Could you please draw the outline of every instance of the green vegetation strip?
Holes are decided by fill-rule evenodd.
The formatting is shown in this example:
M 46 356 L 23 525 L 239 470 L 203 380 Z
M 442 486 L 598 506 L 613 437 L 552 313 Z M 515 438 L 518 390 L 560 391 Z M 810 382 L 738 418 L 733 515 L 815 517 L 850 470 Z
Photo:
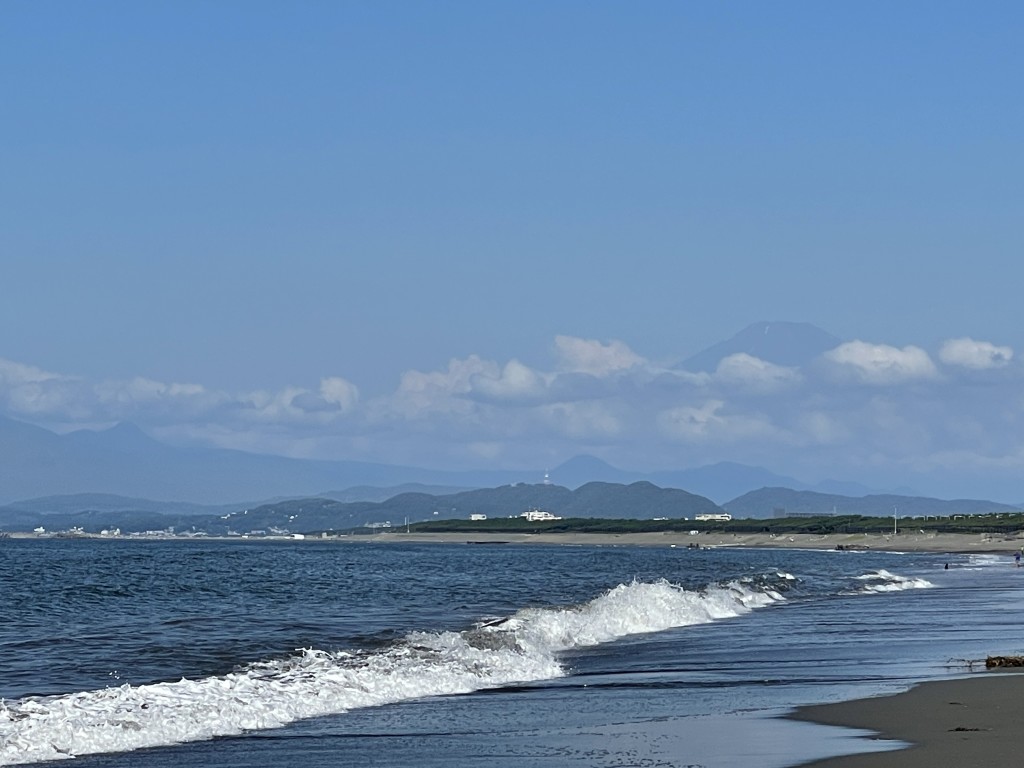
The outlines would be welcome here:
M 439 520 L 413 524 L 408 530 L 423 533 L 532 533 L 630 533 L 691 531 L 733 533 L 767 533 L 848 534 L 890 532 L 893 527 L 893 518 L 852 515 L 769 519 L 744 519 L 728 521 L 698 521 L 682 519 L 656 520 L 575 518 L 552 521 L 531 522 L 521 518 L 509 518 L 480 521 L 456 520 Z M 899 530 L 944 533 L 1009 533 L 1024 529 L 1024 514 L 1000 514 L 926 520 L 905 518 L 895 521 Z

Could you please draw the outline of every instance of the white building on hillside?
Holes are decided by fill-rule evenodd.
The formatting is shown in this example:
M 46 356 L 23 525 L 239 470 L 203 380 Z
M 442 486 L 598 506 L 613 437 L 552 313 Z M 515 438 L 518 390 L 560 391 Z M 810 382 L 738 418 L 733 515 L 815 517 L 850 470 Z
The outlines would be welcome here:
M 532 522 L 543 521 L 553 521 L 563 519 L 560 517 L 556 516 L 549 512 L 535 508 L 532 508 L 521 514 L 520 517 L 524 517 L 528 521 Z

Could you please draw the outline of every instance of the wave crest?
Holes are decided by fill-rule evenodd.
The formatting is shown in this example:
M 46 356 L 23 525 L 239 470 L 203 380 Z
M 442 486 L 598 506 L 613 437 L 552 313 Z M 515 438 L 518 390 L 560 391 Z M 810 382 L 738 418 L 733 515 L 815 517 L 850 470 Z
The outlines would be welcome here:
M 857 577 L 859 581 L 865 582 L 858 592 L 867 593 L 879 593 L 900 591 L 912 589 L 918 589 L 933 588 L 934 584 L 923 578 L 910 578 L 895 574 L 883 569 L 879 569 L 870 573 Z
M 240 734 L 246 731 L 280 727 L 297 720 L 429 696 L 454 694 L 564 676 L 558 657 L 563 651 L 610 642 L 622 637 L 732 618 L 782 599 L 780 592 L 748 579 L 694 591 L 663 581 L 623 584 L 584 604 L 559 608 L 526 608 L 505 619 L 482 623 L 468 631 L 418 632 L 383 650 L 368 653 L 304 649 L 286 659 L 257 662 L 222 676 L 113 688 L 47 697 L 31 697 L 12 702 L 0 702 L 0 765 L 28 763 L 106 752 L 118 752 Z

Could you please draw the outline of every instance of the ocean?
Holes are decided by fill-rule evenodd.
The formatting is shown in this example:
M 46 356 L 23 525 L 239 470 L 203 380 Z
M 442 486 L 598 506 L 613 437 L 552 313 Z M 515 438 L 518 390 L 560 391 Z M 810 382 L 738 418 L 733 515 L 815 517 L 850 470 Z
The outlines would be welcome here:
M 0 766 L 74 759 L 83 768 L 407 766 L 488 766 L 518 768 L 661 766 L 781 768 L 831 754 L 892 747 L 854 733 L 780 718 L 792 706 L 902 690 L 917 681 L 968 674 L 987 654 L 1020 653 L 1024 573 L 1006 556 L 652 547 L 172 540 L 0 539 Z

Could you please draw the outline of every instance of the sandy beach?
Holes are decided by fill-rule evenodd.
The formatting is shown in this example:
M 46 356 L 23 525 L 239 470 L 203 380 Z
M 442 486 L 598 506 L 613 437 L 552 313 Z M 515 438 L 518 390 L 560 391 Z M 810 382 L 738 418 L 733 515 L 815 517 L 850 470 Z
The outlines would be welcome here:
M 678 531 L 617 534 L 613 533 L 523 533 L 453 532 L 441 533 L 407 532 L 397 528 L 379 532 L 331 536 L 308 535 L 301 538 L 290 536 L 181 536 L 76 534 L 62 538 L 85 538 L 115 541 L 149 539 L 193 541 L 199 538 L 207 540 L 360 543 L 439 543 L 592 546 L 626 546 L 688 548 L 792 548 L 796 549 L 903 552 L 1012 554 L 1024 550 L 1024 532 L 1009 534 L 954 534 L 927 532 L 832 534 L 701 533 L 693 535 Z M 53 534 L 14 532 L 6 535 L 14 539 L 54 538 Z
M 421 533 L 394 530 L 386 533 L 342 537 L 343 541 L 362 542 L 435 542 L 452 543 L 555 544 L 585 546 L 651 546 L 716 548 L 723 547 L 769 547 L 835 550 L 841 547 L 852 550 L 970 553 L 1012 553 L 1024 547 L 1024 535 L 919 533 L 835 534 L 826 535 L 800 534 L 775 535 L 760 533 L 701 533 L 693 536 L 685 532 L 662 532 L 617 534 L 591 533 Z
M 1024 751 L 1024 738 L 1020 731 L 1024 675 L 999 672 L 984 672 L 968 678 L 923 683 L 903 694 L 800 708 L 790 717 L 821 724 L 868 729 L 883 738 L 909 743 L 907 747 L 894 751 L 868 753 L 831 758 L 806 764 L 810 768 L 931 768 L 937 766 L 956 766 L 960 768 L 988 768 L 992 766 L 1018 764 Z

